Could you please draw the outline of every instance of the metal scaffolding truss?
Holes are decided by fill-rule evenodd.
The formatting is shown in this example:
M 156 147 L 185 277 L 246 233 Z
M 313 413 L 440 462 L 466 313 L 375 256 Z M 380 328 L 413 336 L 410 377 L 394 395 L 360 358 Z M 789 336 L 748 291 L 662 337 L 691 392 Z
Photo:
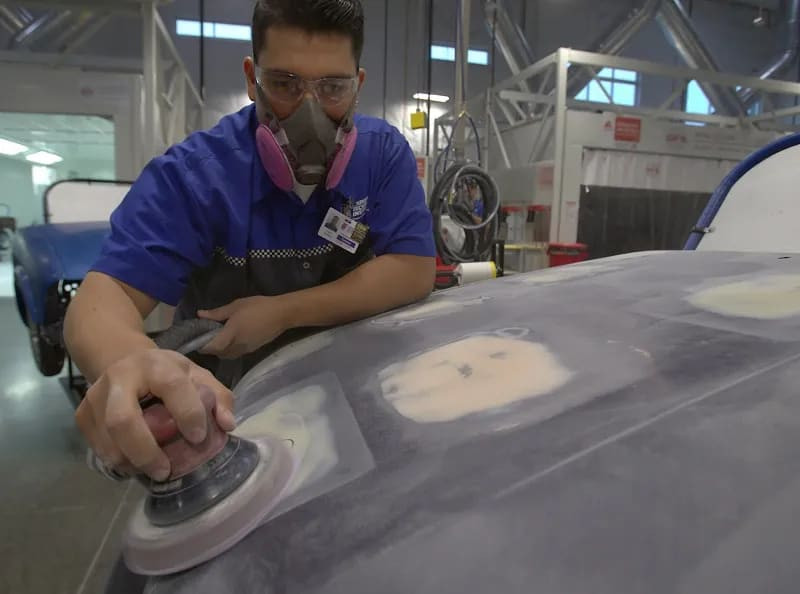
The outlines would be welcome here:
M 201 94 L 192 80 L 158 11 L 158 6 L 172 2 L 168 0 L 32 0 L 25 2 L 8 2 L 0 0 L 0 27 L 6 29 L 10 36 L 6 51 L 0 51 L 0 61 L 8 62 L 41 63 L 55 67 L 71 65 L 112 72 L 141 73 L 144 82 L 142 104 L 144 155 L 147 160 L 201 127 L 204 103 Z M 112 17 L 118 14 L 142 19 L 143 55 L 141 60 L 132 61 L 105 59 L 101 57 L 75 56 L 75 52 L 110 22 Z
M 531 137 L 528 165 L 553 156 L 545 154 L 555 135 L 556 143 L 562 135 L 568 112 L 572 110 L 597 112 L 602 111 L 682 124 L 701 124 L 741 130 L 753 129 L 781 133 L 798 131 L 797 118 L 800 114 L 800 84 L 700 70 L 568 49 L 562 49 L 529 66 L 468 103 L 469 112 L 479 116 L 478 126 L 482 133 L 484 155 L 491 147 L 496 147 L 503 166 L 512 167 L 502 134 L 511 129 L 531 124 L 542 123 Z M 673 90 L 652 106 L 618 105 L 611 94 L 606 95 L 607 102 L 593 102 L 570 97 L 568 72 L 583 67 L 589 82 L 596 80 L 603 69 L 621 69 L 636 72 L 638 80 Z M 689 113 L 678 107 L 691 80 L 703 87 L 733 93 L 743 88 L 751 89 L 760 110 L 737 116 Z M 457 119 L 452 113 L 438 119 L 436 123 L 435 147 L 440 151 L 447 143 Z M 518 90 L 521 81 L 535 91 L 525 92 Z M 547 92 L 554 82 L 555 90 Z
M 202 96 L 192 80 L 175 46 L 171 36 L 159 14 L 155 2 L 144 2 L 142 6 L 144 49 L 143 63 L 144 85 L 144 142 L 151 155 L 159 154 L 171 145 L 184 140 L 187 135 L 201 127 L 204 103 Z
M 518 170 L 550 163 L 553 172 L 552 237 L 560 241 L 575 241 L 577 230 L 576 210 L 580 202 L 580 186 L 582 182 L 582 157 L 584 148 L 628 152 L 641 152 L 694 159 L 725 159 L 735 162 L 780 135 L 798 130 L 797 119 L 800 114 L 800 84 L 693 69 L 562 48 L 468 102 L 467 111 L 475 116 L 484 167 L 500 175 L 503 170 Z M 570 96 L 569 72 L 585 68 L 589 81 L 598 80 L 603 69 L 620 69 L 636 73 L 638 82 L 647 81 L 649 91 L 647 101 L 634 106 L 616 104 L 613 92 L 606 92 L 606 102 L 582 100 Z M 689 113 L 683 109 L 683 95 L 692 80 L 701 88 L 712 88 L 721 93 L 734 93 L 750 88 L 760 108 L 738 116 L 720 114 L 712 109 L 710 114 Z M 452 113 L 437 120 L 434 141 L 438 157 L 445 154 L 453 136 L 453 130 L 463 119 Z M 669 144 L 675 139 L 694 138 L 701 135 L 713 139 L 706 148 L 703 143 Z M 617 138 L 617 127 L 632 121 L 636 129 L 630 139 L 626 133 Z M 520 91 L 520 82 L 525 82 L 532 92 Z M 610 136 L 602 133 L 602 126 L 610 127 Z M 660 139 L 657 143 L 652 137 L 656 132 Z

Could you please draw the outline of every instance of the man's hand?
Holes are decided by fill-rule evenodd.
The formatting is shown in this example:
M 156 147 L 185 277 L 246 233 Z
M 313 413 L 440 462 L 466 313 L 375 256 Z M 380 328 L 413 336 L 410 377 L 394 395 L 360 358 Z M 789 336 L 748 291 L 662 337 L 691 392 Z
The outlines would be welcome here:
M 251 297 L 235 301 L 229 305 L 215 310 L 198 312 L 198 317 L 226 323 L 224 328 L 211 343 L 201 350 L 202 354 L 212 355 L 225 359 L 234 359 L 251 353 L 274 340 L 290 328 L 287 310 L 284 306 L 285 301 L 280 297 Z
M 159 481 L 167 479 L 171 471 L 169 461 L 146 424 L 139 401 L 150 395 L 158 397 L 173 417 L 183 436 L 192 443 L 200 443 L 206 438 L 207 420 L 199 390 L 210 389 L 216 397 L 216 419 L 222 430 L 231 431 L 235 428 L 232 393 L 215 379 L 211 373 L 174 352 L 155 349 L 147 349 L 136 353 L 110 366 L 97 382 L 92 385 L 76 414 L 77 423 L 96 455 L 110 468 L 127 474 L 142 472 Z

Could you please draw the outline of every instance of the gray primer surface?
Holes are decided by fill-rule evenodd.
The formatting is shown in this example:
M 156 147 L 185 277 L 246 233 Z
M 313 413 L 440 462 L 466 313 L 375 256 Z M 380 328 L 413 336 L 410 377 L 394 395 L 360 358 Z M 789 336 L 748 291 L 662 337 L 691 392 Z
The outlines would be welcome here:
M 800 258 L 687 252 L 590 263 L 586 275 L 539 285 L 522 275 L 438 294 L 434 299 L 484 299 L 483 303 L 416 324 L 377 324 L 367 321 L 334 330 L 334 344 L 273 372 L 270 389 L 276 393 L 317 373 L 334 370 L 376 463 L 374 470 L 265 524 L 228 553 L 187 573 L 149 582 L 148 593 L 460 594 L 470 592 L 562 594 L 797 593 L 800 580 L 800 533 L 793 521 L 800 516 L 800 333 L 788 333 L 800 320 L 767 321 L 739 320 L 693 310 L 684 302 L 689 291 L 751 274 L 800 272 Z M 529 339 L 547 345 L 576 375 L 572 382 L 556 393 L 493 413 L 442 424 L 421 425 L 404 418 L 382 400 L 377 374 L 389 365 L 464 336 L 525 328 Z M 248 403 L 271 395 L 247 395 Z

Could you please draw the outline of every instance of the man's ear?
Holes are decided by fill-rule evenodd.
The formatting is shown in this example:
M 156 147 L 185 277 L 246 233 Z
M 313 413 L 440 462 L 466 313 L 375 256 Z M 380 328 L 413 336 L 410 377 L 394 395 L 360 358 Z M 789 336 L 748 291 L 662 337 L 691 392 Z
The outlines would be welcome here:
M 360 68 L 358 74 L 359 84 L 358 91 L 360 92 L 366 80 L 366 70 L 362 68 Z
M 244 61 L 243 68 L 246 79 L 246 81 L 248 96 L 252 102 L 256 100 L 256 74 L 255 72 L 256 68 L 255 63 L 252 57 L 247 57 Z

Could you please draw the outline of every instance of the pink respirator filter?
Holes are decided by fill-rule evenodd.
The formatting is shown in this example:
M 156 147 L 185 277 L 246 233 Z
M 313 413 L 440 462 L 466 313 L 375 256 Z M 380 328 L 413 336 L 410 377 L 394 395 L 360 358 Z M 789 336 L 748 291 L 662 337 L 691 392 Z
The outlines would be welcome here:
M 283 137 L 279 140 L 267 125 L 261 124 L 256 133 L 256 143 L 259 156 L 265 170 L 274 184 L 280 189 L 287 192 L 292 191 L 295 186 L 295 178 L 292 167 L 287 156 L 282 147 L 282 142 L 289 144 L 283 131 L 278 134 Z M 328 191 L 335 188 L 341 181 L 354 152 L 358 135 L 357 127 L 353 126 L 349 132 L 339 131 L 337 135 L 337 150 L 330 166 L 325 186 Z

